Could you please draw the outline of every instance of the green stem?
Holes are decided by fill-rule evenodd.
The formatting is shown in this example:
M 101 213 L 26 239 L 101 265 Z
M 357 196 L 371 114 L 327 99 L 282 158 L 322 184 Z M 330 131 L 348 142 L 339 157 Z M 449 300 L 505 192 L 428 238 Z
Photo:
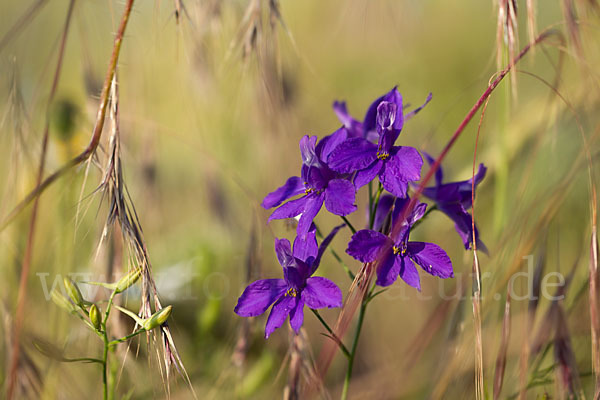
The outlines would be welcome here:
M 355 228 L 353 226 L 345 216 L 341 216 L 342 219 L 346 224 L 352 232 L 354 235 L 357 232 Z
M 374 222 L 377 208 L 379 203 L 380 197 L 383 191 L 383 187 L 380 182 L 379 185 L 378 190 L 373 201 L 370 193 L 370 208 L 369 225 L 369 229 L 373 229 Z
M 103 399 L 106 400 L 108 399 L 108 391 L 107 368 L 108 352 L 109 346 L 109 342 L 107 332 L 106 334 L 106 329 L 103 330 L 104 333 L 103 338 L 104 342 L 103 357 L 102 363 L 103 369 Z
M 113 291 L 110 296 L 108 301 L 103 320 L 101 321 L 102 337 L 104 344 L 102 364 L 103 370 L 103 399 L 106 400 L 108 399 L 108 381 L 107 377 L 108 355 L 109 346 L 110 342 L 108 336 L 106 327 L 107 323 L 113 303 L 114 298 L 116 295 L 116 291 Z
M 412 225 L 411 230 L 411 231 L 415 229 L 422 221 L 424 221 L 427 216 L 432 212 L 438 209 L 437 204 L 435 204 L 430 207 L 428 207 L 423 216 Z
M 336 260 L 337 260 L 348 275 L 352 281 L 354 280 L 355 276 L 348 266 L 344 263 L 342 259 L 339 255 L 334 249 L 330 248 L 330 250 Z M 316 232 L 320 239 L 324 239 L 324 236 L 317 225 L 315 223 L 316 231 Z
M 317 310 L 311 309 L 313 313 L 321 323 L 336 342 L 345 356 L 348 358 L 350 357 L 350 353 L 346 347 L 339 338 L 335 335 L 333 331 L 326 322 L 320 315 L 320 314 Z
M 344 382 L 343 389 L 341 397 L 342 400 L 346 400 L 347 398 L 350 380 L 352 375 L 353 367 L 357 348 L 364 320 L 366 309 L 375 286 L 374 284 L 371 289 L 367 295 L 363 298 L 359 312 L 358 323 L 357 327 L 353 341 L 349 359 L 348 366 Z
M 118 339 L 113 340 L 108 343 L 108 347 L 112 347 L 118 344 L 126 341 L 140 334 L 141 333 L 146 332 L 146 330 L 142 328 L 128 335 Z

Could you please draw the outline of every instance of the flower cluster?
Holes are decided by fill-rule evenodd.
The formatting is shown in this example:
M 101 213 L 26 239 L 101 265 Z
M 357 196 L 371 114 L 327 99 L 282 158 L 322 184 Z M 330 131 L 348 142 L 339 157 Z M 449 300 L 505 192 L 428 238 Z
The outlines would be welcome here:
M 426 214 L 427 204 L 418 202 L 405 217 L 405 209 L 410 200 L 409 195 L 410 187 L 420 180 L 423 161 L 421 154 L 415 148 L 395 144 L 405 124 L 431 100 L 431 93 L 423 105 L 406 114 L 401 95 L 395 86 L 391 91 L 375 100 L 368 109 L 362 122 L 355 119 L 348 113 L 345 102 L 334 102 L 333 109 L 343 126 L 320 140 L 315 136 L 305 136 L 299 141 L 302 164 L 300 175 L 291 177 L 280 187 L 266 196 L 261 205 L 266 209 L 275 208 L 268 219 L 299 218 L 293 248 L 287 239 L 275 239 L 275 248 L 285 279 L 268 279 L 256 281 L 247 287 L 239 299 L 234 312 L 245 317 L 261 315 L 273 304 L 265 329 L 266 338 L 289 317 L 291 328 L 298 332 L 303 322 L 303 307 L 307 306 L 312 309 L 341 306 L 342 294 L 336 284 L 326 278 L 313 276 L 317 269 L 324 251 L 342 225 L 335 228 L 318 247 L 314 219 L 323 207 L 332 214 L 343 217 L 357 211 L 356 194 L 359 189 L 369 184 L 368 228 L 354 233 L 345 252 L 363 263 L 378 262 L 376 285 L 389 286 L 399 277 L 409 285 L 420 290 L 420 279 L 416 264 L 429 274 L 442 278 L 453 277 L 452 262 L 444 250 L 436 244 L 409 240 L 411 231 Z M 434 208 L 446 214 L 453 222 L 466 248 L 470 247 L 473 236 L 479 248 L 484 248 L 475 229 L 475 235 L 468 210 L 472 204 L 472 187 L 479 185 L 487 170 L 482 164 L 473 184 L 472 180 L 443 184 L 441 167 L 436 174 L 436 185 L 425 189 L 423 195 L 434 202 Z M 430 164 L 433 158 L 423 153 Z M 373 194 L 373 185 L 378 185 L 377 190 Z

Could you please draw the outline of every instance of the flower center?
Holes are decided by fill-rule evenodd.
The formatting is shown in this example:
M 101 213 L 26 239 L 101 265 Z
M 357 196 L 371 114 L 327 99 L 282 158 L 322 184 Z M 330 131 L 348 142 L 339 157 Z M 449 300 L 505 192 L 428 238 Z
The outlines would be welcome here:
M 289 288 L 285 295 L 285 296 L 296 297 L 298 293 L 296 289 L 293 288 Z
M 379 152 L 378 150 L 377 154 L 377 158 L 380 160 L 387 160 L 385 159 L 389 158 L 389 153 L 385 152 Z
M 399 255 L 404 256 L 406 252 L 406 247 L 404 246 L 393 246 L 392 251 L 393 249 L 393 254 L 396 255 L 401 254 Z
M 315 192 L 315 189 L 311 188 L 307 188 L 306 190 L 305 188 L 305 194 L 309 194 Z

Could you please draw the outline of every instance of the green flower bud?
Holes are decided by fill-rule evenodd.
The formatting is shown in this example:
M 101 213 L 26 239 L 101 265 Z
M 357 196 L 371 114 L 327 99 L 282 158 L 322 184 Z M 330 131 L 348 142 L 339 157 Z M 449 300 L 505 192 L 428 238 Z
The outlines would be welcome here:
M 92 324 L 95 328 L 96 330 L 100 331 L 101 327 L 101 322 L 100 311 L 96 304 L 92 304 L 89 311 L 89 317 Z
M 82 295 L 78 287 L 69 277 L 65 277 L 63 281 L 68 294 L 72 301 L 82 309 L 84 309 L 84 300 Z
M 145 330 L 149 331 L 165 323 L 169 317 L 171 313 L 172 309 L 172 305 L 170 305 L 154 313 L 151 317 L 144 320 L 142 325 Z
M 116 293 L 120 293 L 126 290 L 134 284 L 136 283 L 140 276 L 142 271 L 142 267 L 135 269 L 131 271 L 126 275 L 124 276 L 116 283 L 115 290 Z
M 76 309 L 70 301 L 56 289 L 51 290 L 51 298 L 54 303 L 68 312 L 74 312 L 77 310 Z

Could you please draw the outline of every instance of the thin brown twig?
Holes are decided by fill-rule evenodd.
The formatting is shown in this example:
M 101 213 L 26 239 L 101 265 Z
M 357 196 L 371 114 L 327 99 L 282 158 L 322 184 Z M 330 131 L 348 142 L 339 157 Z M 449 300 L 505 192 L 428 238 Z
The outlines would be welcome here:
M 101 138 L 106 115 L 111 84 L 116 68 L 126 27 L 133 7 L 134 0 L 128 0 L 126 4 L 118 30 L 114 40 L 114 44 L 112 53 L 100 98 L 100 103 L 92 136 L 88 146 L 78 155 L 70 160 L 40 183 L 19 203 L 14 208 L 4 219 L 0 225 L 0 232 L 5 229 L 16 216 L 30 203 L 37 198 L 55 181 L 72 168 L 87 160 L 95 151 Z
M 33 206 L 24 256 L 21 271 L 15 318 L 15 322 L 7 392 L 7 399 L 11 400 L 14 394 L 17 377 L 17 372 L 20 349 L 20 340 L 24 314 L 27 285 L 32 256 L 36 224 L 39 205 L 39 198 L 36 199 Z M 69 6 L 61 39 L 56 67 L 47 106 L 45 122 L 39 166 L 36 181 L 39 186 L 43 176 L 47 153 L 49 134 L 49 111 L 54 98 L 60 77 L 68 33 L 75 3 L 75 0 L 71 0 Z
M 476 341 L 476 374 L 475 378 L 476 388 L 476 399 L 481 400 L 485 399 L 484 388 L 483 359 L 483 344 L 481 319 L 481 271 L 479 261 L 477 254 L 477 243 L 475 223 L 475 177 L 476 159 L 479 140 L 482 125 L 489 101 L 488 96 L 483 107 L 478 125 L 475 143 L 472 168 L 471 191 L 471 203 L 472 207 L 471 214 L 472 244 L 473 254 L 473 274 L 474 278 L 472 292 L 474 325 Z

